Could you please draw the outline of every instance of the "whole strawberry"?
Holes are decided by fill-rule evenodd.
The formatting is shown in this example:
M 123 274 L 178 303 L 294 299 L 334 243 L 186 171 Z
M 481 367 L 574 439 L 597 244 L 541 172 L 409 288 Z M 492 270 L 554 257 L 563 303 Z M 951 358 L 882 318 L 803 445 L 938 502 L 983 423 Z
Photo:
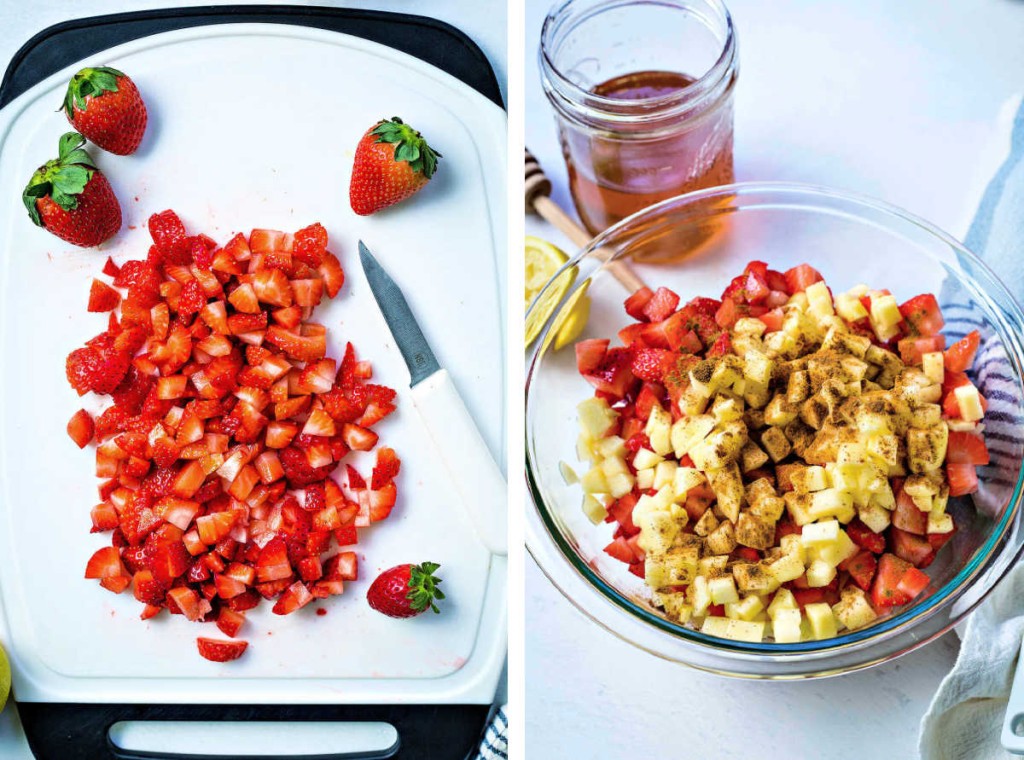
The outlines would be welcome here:
M 440 565 L 430 562 L 425 562 L 420 565 L 405 564 L 394 567 L 381 573 L 372 583 L 367 595 L 368 602 L 372 608 L 385 615 L 395 618 L 407 618 L 417 616 L 430 607 L 436 614 L 440 611 L 433 600 L 443 600 L 445 596 L 436 585 L 442 582 L 433 575 Z
M 350 203 L 354 212 L 360 215 L 368 215 L 406 199 L 421 189 L 434 175 L 441 154 L 431 148 L 421 134 L 397 117 L 377 123 L 363 135 L 356 149 L 350 185 Z
M 73 76 L 69 83 L 63 108 L 70 123 L 89 140 L 106 151 L 120 155 L 127 155 L 136 151 L 143 137 L 147 123 L 147 110 L 136 85 L 128 76 L 117 70 L 109 67 L 89 67 L 81 70 Z
M 34 173 L 23 193 L 23 201 L 32 221 L 58 237 L 77 246 L 92 247 L 104 242 L 119 231 L 122 219 L 120 205 L 108 181 L 96 167 L 88 153 L 82 149 L 85 141 L 80 134 L 72 132 L 60 137 L 58 158 L 47 162 Z

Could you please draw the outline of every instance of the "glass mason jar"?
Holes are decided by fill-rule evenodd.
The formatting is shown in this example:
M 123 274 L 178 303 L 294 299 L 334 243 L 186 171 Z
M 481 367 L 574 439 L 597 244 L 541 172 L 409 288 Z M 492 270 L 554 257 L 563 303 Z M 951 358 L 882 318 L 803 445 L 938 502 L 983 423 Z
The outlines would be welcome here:
M 569 0 L 551 9 L 542 29 L 540 64 L 543 88 L 555 111 L 561 144 L 568 171 L 571 194 L 582 222 L 593 235 L 641 209 L 682 193 L 733 182 L 733 93 L 738 76 L 737 40 L 730 15 L 721 0 Z

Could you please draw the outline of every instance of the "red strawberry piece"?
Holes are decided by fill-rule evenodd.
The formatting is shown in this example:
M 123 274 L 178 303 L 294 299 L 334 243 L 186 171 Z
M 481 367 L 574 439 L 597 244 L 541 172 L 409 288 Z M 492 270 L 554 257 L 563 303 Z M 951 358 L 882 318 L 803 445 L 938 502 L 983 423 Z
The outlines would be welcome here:
M 104 339 L 92 345 L 77 349 L 68 356 L 66 363 L 66 373 L 70 384 L 81 395 L 91 390 L 103 394 L 110 393 L 118 387 L 130 367 L 130 357 L 126 352 L 118 351 L 109 337 L 104 335 Z
M 112 258 L 108 256 L 106 261 L 102 270 L 103 274 L 112 277 L 116 277 L 121 269 L 113 262 Z
M 178 301 L 178 313 L 183 319 L 190 318 L 201 311 L 205 307 L 207 302 L 207 298 L 198 280 L 191 280 L 183 286 Z
M 388 569 L 375 579 L 367 594 L 367 600 L 372 608 L 390 617 L 399 618 L 415 617 L 429 608 L 436 613 L 440 612 L 434 600 L 442 600 L 446 597 L 437 586 L 441 581 L 433 575 L 440 565 L 430 562 L 425 562 L 420 565 L 404 564 Z
M 387 447 L 383 447 L 377 451 L 377 461 L 372 473 L 370 489 L 375 491 L 380 489 L 388 483 L 394 480 L 399 471 L 401 462 L 393 450 Z
M 227 636 L 234 638 L 245 621 L 245 616 L 240 612 L 225 607 L 219 610 L 216 622 L 217 627 Z
M 204 658 L 211 661 L 221 663 L 238 659 L 245 651 L 248 645 L 247 641 L 228 641 L 212 639 L 204 637 L 198 637 L 196 641 L 199 654 Z
M 350 184 L 350 205 L 358 215 L 368 215 L 406 199 L 420 190 L 434 175 L 440 154 L 430 147 L 421 134 L 397 117 L 380 122 L 364 134 L 356 149 Z
M 95 426 L 92 418 L 84 409 L 80 409 L 72 417 L 68 423 L 67 428 L 68 434 L 79 448 L 84 448 L 93 438 L 95 431 Z
M 88 67 L 77 72 L 69 82 L 63 108 L 70 123 L 88 139 L 104 150 L 119 155 L 127 155 L 135 152 L 143 138 L 147 122 L 147 113 L 145 105 L 134 82 L 124 73 L 109 67 Z
M 328 242 L 328 236 L 326 231 L 320 223 L 315 223 L 296 232 L 294 238 L 293 256 L 312 267 L 319 267 L 322 263 Z
M 321 264 L 319 266 L 319 272 L 324 281 L 325 288 L 329 298 L 333 298 L 337 295 L 344 283 L 345 276 L 339 260 L 332 253 L 325 251 L 323 255 Z
M 109 312 L 116 308 L 120 301 L 121 297 L 119 293 L 108 285 L 98 280 L 94 279 L 91 286 L 87 310 L 90 312 Z
M 23 200 L 31 220 L 58 237 L 76 246 L 93 247 L 107 240 L 120 230 L 122 218 L 120 205 L 106 177 L 98 170 L 89 154 L 83 149 L 84 139 L 78 133 L 70 132 L 60 138 L 58 158 L 47 162 L 34 173 L 23 193 Z
M 287 615 L 304 606 L 313 600 L 313 596 L 309 591 L 305 584 L 300 581 L 297 581 L 289 586 L 277 601 L 272 609 L 272 613 L 280 615 Z

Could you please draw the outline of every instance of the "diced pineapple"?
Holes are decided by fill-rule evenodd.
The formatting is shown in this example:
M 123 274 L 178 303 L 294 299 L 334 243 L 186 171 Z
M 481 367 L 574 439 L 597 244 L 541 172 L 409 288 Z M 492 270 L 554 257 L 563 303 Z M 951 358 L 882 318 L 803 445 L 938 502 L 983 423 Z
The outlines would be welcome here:
M 840 317 L 852 323 L 870 317 L 859 297 L 849 292 L 836 296 L 835 305 L 836 311 Z
M 683 585 L 691 583 L 696 575 L 700 549 L 696 546 L 686 546 L 684 547 L 675 547 L 663 555 L 648 555 L 645 560 L 645 575 L 649 586 L 656 587 Z M 656 572 L 660 574 L 657 584 L 652 581 L 651 572 L 652 565 L 656 566 Z
M 711 596 L 713 604 L 721 604 L 734 603 L 739 601 L 739 597 L 734 580 L 731 576 L 721 576 L 708 581 L 709 592 Z
M 675 473 L 678 468 L 677 462 L 672 461 L 662 461 L 655 466 L 654 489 L 660 489 L 667 485 L 672 485 L 674 494 Z
M 683 392 L 678 401 L 677 404 L 684 417 L 691 418 L 703 414 L 706 408 L 708 400 L 708 396 L 703 395 L 692 385 Z
M 618 417 L 618 413 L 611 408 L 605 400 L 597 397 L 591 397 L 577 404 L 577 413 L 581 429 L 593 440 L 602 438 Z
M 626 462 L 620 457 L 606 457 L 601 462 L 600 466 L 606 477 L 609 478 L 614 475 L 624 473 L 628 475 L 630 472 Z
M 853 496 L 836 488 L 829 488 L 810 494 L 811 503 L 808 511 L 811 517 L 816 520 L 831 517 L 837 517 L 849 513 L 853 508 Z
M 887 468 L 899 464 L 899 444 L 897 436 L 889 434 L 875 434 L 867 437 L 866 448 L 868 456 L 884 464 Z
M 814 588 L 827 586 L 836 576 L 837 572 L 834 566 L 820 559 L 814 561 L 807 567 L 806 574 L 807 583 L 809 587 Z
M 868 504 L 870 505 L 858 507 L 858 517 L 866 526 L 874 532 L 880 533 L 886 529 L 891 523 L 891 515 L 890 511 L 876 504 Z
M 737 544 L 760 550 L 766 550 L 774 544 L 775 528 L 774 522 L 765 520 L 749 512 L 742 512 L 739 516 L 735 530 Z
M 670 441 L 670 433 L 672 425 L 671 415 L 658 404 L 653 404 L 645 429 L 645 433 L 648 437 L 653 451 L 659 455 L 664 456 L 672 452 L 673 448 Z
M 663 457 L 648 449 L 644 448 L 640 448 L 635 455 L 633 462 L 633 467 L 637 470 L 649 469 L 655 467 L 665 459 Z
M 891 295 L 877 295 L 871 297 L 870 320 L 881 340 L 889 340 L 882 337 L 881 331 L 888 331 L 897 326 L 903 319 L 896 298 Z
M 799 407 L 789 399 L 789 397 L 780 392 L 771 398 L 764 410 L 766 423 L 775 426 L 784 426 L 796 419 L 799 413 Z
M 580 482 L 581 487 L 584 493 L 593 494 L 602 494 L 610 492 L 606 477 L 602 469 L 598 466 L 591 469 L 581 477 Z
M 945 460 L 948 442 L 948 428 L 943 422 L 926 430 L 911 429 L 907 433 L 907 461 L 909 469 L 915 473 L 926 473 L 940 468 Z
M 765 349 L 769 357 L 788 358 L 793 358 L 799 353 L 800 345 L 794 336 L 786 332 L 779 330 L 766 335 L 764 339 Z
M 984 416 L 984 412 L 977 388 L 971 384 L 958 387 L 954 390 L 955 397 L 963 420 L 970 422 L 981 420 Z
M 939 515 L 945 513 L 948 504 L 949 490 L 948 486 L 944 483 L 940 487 L 939 493 L 933 497 L 932 506 L 930 513 L 932 514 Z
M 784 555 L 792 555 L 798 557 L 802 565 L 806 562 L 806 550 L 802 540 L 802 536 L 798 534 L 788 534 L 780 539 L 779 545 Z
M 683 526 L 668 511 L 656 510 L 639 510 L 635 508 L 633 515 L 634 524 L 640 529 L 638 544 L 649 555 L 658 555 L 668 553 Z
M 722 389 L 734 387 L 743 377 L 744 360 L 731 354 L 727 354 L 719 359 L 715 364 L 709 385 L 713 392 Z
M 597 456 L 593 450 L 593 445 L 594 441 L 585 433 L 581 432 L 578 437 L 576 447 L 577 459 L 582 462 L 589 462 L 593 463 L 597 460 Z
M 729 620 L 728 628 L 725 633 L 725 637 L 732 640 L 750 642 L 761 642 L 764 638 L 766 623 L 761 621 Z
M 791 480 L 794 490 L 798 493 L 807 493 L 821 491 L 829 487 L 829 480 L 828 475 L 824 467 L 815 465 L 806 467 L 798 471 L 794 471 Z
M 749 513 L 771 523 L 777 523 L 785 511 L 785 503 L 783 499 L 779 497 L 774 496 L 772 497 L 764 498 L 749 507 Z
M 944 364 L 944 354 L 940 351 L 926 353 L 922 355 L 922 368 L 924 373 L 932 382 L 940 384 L 944 382 L 945 371 Z
M 681 624 L 686 624 L 691 619 L 693 612 L 693 607 L 686 600 L 686 596 L 683 592 L 674 594 L 662 595 L 660 601 L 669 617 L 675 620 Z
M 582 509 L 592 524 L 597 525 L 604 521 L 607 516 L 607 510 L 603 504 L 591 494 L 584 494 Z
M 620 436 L 610 436 L 596 441 L 593 447 L 595 451 L 600 457 L 607 458 L 614 457 L 623 459 L 626 455 L 625 441 Z
M 741 468 L 744 473 L 748 473 L 765 465 L 769 460 L 768 456 L 757 444 L 749 440 L 742 449 L 740 455 Z
M 764 354 L 753 351 L 748 351 L 743 361 L 743 375 L 747 380 L 766 387 L 771 382 L 773 367 L 773 363 L 771 359 Z
M 812 603 L 805 606 L 804 611 L 811 628 L 812 635 L 817 641 L 835 637 L 837 633 L 836 620 L 831 607 L 826 603 Z
M 625 473 L 618 473 L 607 478 L 610 495 L 616 498 L 620 498 L 631 492 L 634 488 L 635 480 L 632 475 L 627 472 Z
M 765 594 L 770 593 L 779 587 L 780 583 L 767 569 L 767 565 L 763 563 L 737 563 L 732 566 L 733 576 L 740 591 L 744 593 Z
M 775 641 L 779 643 L 798 643 L 801 639 L 801 627 L 802 615 L 799 609 L 786 608 L 779 609 L 772 619 L 772 632 Z
M 832 606 L 833 615 L 847 628 L 853 630 L 864 626 L 872 622 L 877 618 L 877 614 L 868 600 L 863 590 L 853 585 L 848 585 L 843 591 L 839 602 Z
M 564 483 L 568 486 L 574 485 L 579 482 L 579 478 L 576 472 L 565 461 L 559 461 L 559 470 Z
M 693 608 L 693 616 L 699 616 L 704 615 L 711 602 L 711 598 L 708 586 L 707 578 L 701 575 L 697 575 L 687 590 L 688 599 Z
M 694 488 L 704 484 L 706 480 L 705 476 L 697 469 L 690 467 L 677 467 L 674 474 L 674 489 L 677 500 L 684 500 L 688 492 Z
M 839 464 L 858 464 L 866 461 L 867 454 L 865 444 L 858 442 L 845 442 L 838 445 L 836 463 Z
M 712 415 L 698 414 L 697 416 L 680 418 L 672 425 L 670 433 L 670 440 L 677 460 L 688 454 L 691 448 L 704 440 L 716 426 L 716 420 Z
M 734 462 L 728 466 L 717 470 L 709 470 L 707 474 L 711 487 L 715 493 L 718 503 L 718 507 L 729 520 L 735 522 L 738 518 L 744 494 L 742 478 L 737 464 Z
M 930 534 L 946 534 L 952 532 L 955 526 L 952 516 L 947 513 L 936 514 L 930 512 L 928 519 L 927 532 Z
M 819 318 L 831 316 L 835 313 L 831 296 L 827 287 L 823 281 L 819 281 L 808 286 L 805 290 L 808 301 L 808 311 L 815 316 Z
M 647 468 L 649 469 L 638 470 L 636 476 L 636 486 L 642 490 L 647 490 L 654 487 L 655 472 L 654 468 Z
M 738 619 L 749 621 L 753 620 L 759 616 L 765 609 L 764 604 L 760 597 L 756 595 L 748 595 L 738 602 L 734 604 L 734 610 Z
M 751 334 L 759 336 L 764 334 L 766 330 L 766 324 L 759 319 L 748 317 L 743 317 L 736 322 L 733 328 L 735 333 Z
M 706 544 L 709 552 L 716 555 L 728 555 L 736 548 L 735 528 L 733 522 L 726 520 L 720 523 L 706 538 Z
M 706 577 L 704 578 L 712 578 L 722 574 L 727 568 L 729 557 L 724 555 L 712 556 L 702 557 L 698 562 L 698 574 Z
M 722 395 L 717 395 L 712 404 L 711 413 L 720 425 L 724 423 L 742 419 L 744 415 L 744 407 L 743 402 L 739 399 Z
M 811 497 L 809 494 L 800 494 L 792 491 L 784 494 L 784 500 L 788 513 L 795 524 L 799 526 L 805 526 L 813 522 L 814 518 L 810 515 Z
M 769 564 L 768 570 L 780 584 L 794 580 L 804 574 L 805 568 L 800 556 L 794 553 L 790 554 L 788 553 Z
M 925 429 L 940 424 L 942 409 L 938 404 L 923 404 L 911 409 L 910 427 Z
M 792 446 L 787 436 L 782 430 L 777 427 L 769 427 L 766 431 L 762 433 L 761 440 L 762 445 L 774 462 L 778 462 L 786 457 L 792 450 Z
M 704 471 L 721 469 L 736 461 L 748 439 L 746 424 L 741 420 L 733 420 L 717 427 L 700 443 L 692 447 L 689 451 L 689 455 L 697 468 Z
M 793 609 L 799 611 L 799 607 L 793 594 L 788 588 L 780 588 L 775 594 L 767 609 L 768 615 L 773 619 L 777 617 L 780 612 L 789 609 Z
M 705 634 L 722 638 L 726 638 L 729 627 L 730 621 L 727 617 L 711 616 L 707 616 L 701 626 L 701 632 Z
M 802 527 L 801 539 L 804 547 L 833 545 L 838 541 L 841 528 L 837 520 L 833 519 L 817 523 L 809 524 Z
M 716 530 L 719 525 L 719 521 L 715 515 L 713 510 L 709 508 L 703 514 L 697 521 L 694 526 L 694 533 L 699 536 L 706 537 Z

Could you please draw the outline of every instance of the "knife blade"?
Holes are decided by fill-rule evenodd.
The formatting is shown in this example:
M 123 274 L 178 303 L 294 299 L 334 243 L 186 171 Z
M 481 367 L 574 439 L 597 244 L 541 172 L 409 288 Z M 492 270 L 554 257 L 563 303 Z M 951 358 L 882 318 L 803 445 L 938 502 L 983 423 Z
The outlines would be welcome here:
M 410 372 L 411 380 L 410 386 L 414 387 L 431 375 L 440 370 L 440 366 L 415 319 L 401 290 L 390 276 L 380 265 L 362 241 L 359 241 L 359 251 L 361 263 L 372 293 L 380 309 Z
M 360 260 L 373 296 L 410 372 L 410 395 L 431 440 L 483 544 L 494 554 L 507 555 L 505 506 L 507 501 L 506 482 L 447 371 L 441 368 L 399 287 L 361 240 L 359 246 Z

